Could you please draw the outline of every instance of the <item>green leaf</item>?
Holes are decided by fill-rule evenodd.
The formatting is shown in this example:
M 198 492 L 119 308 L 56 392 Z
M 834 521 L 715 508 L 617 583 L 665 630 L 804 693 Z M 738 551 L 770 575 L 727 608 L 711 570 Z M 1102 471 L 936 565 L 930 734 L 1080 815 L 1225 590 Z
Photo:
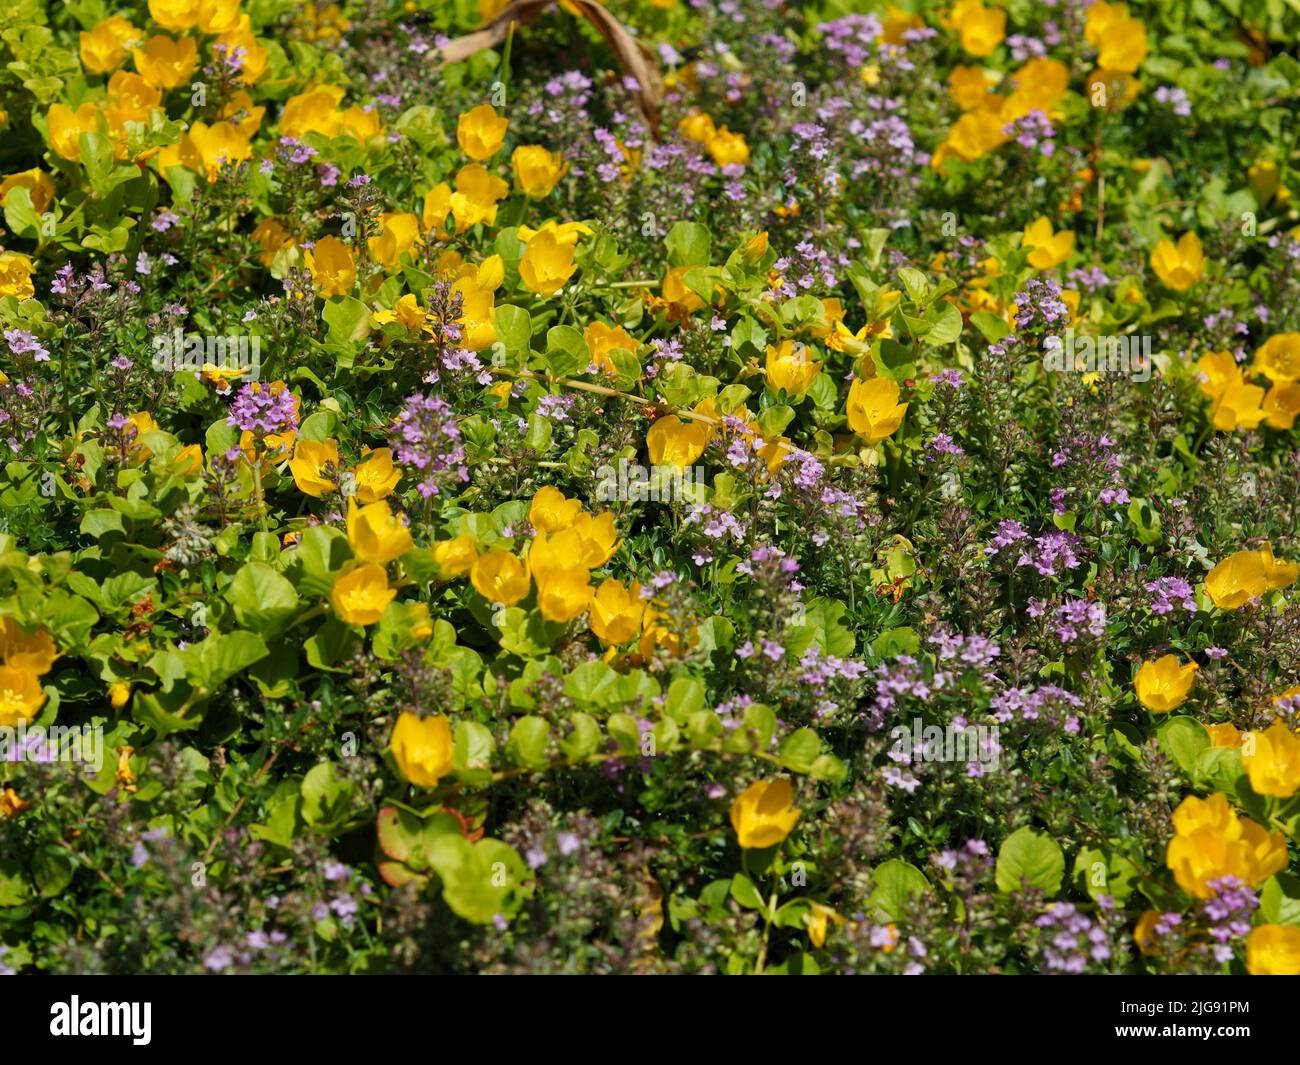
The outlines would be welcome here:
M 922 272 L 912 267 L 903 267 L 898 270 L 898 276 L 910 300 L 919 306 L 925 306 L 928 301 L 930 288 L 928 280 Z
M 454 767 L 457 778 L 463 782 L 472 785 L 481 785 L 491 780 L 491 769 L 495 743 L 491 731 L 478 722 L 463 720 L 457 723 L 454 729 Z
M 525 356 L 529 353 L 532 333 L 532 322 L 528 311 L 522 307 L 507 304 L 495 307 L 494 318 L 499 340 L 509 354 Z
M 701 223 L 689 221 L 679 221 L 672 226 L 665 241 L 670 263 L 673 267 L 688 266 L 706 266 L 710 263 L 712 238 L 709 229 Z
M 1209 736 L 1205 728 L 1193 718 L 1179 715 L 1168 719 L 1156 730 L 1160 748 L 1175 762 L 1185 775 L 1192 779 L 1195 775 L 1200 752 L 1210 746 Z
M 732 898 L 744 908 L 761 911 L 765 909 L 765 905 L 755 886 L 750 878 L 743 873 L 738 873 L 733 876 L 730 890 Z
M 237 631 L 226 634 L 212 633 L 198 645 L 192 645 L 182 653 L 185 659 L 186 677 L 193 686 L 211 692 L 224 682 L 269 654 L 268 647 L 261 637 L 251 632 Z
M 264 635 L 273 635 L 281 631 L 298 612 L 300 600 L 292 584 L 271 566 L 261 562 L 247 562 L 238 572 L 226 592 L 226 597 L 234 607 L 236 618 L 241 625 Z
M 971 316 L 971 322 L 989 343 L 995 343 L 1010 333 L 1011 329 L 1006 321 L 990 312 L 981 310 L 974 312 Z
M 821 753 L 821 741 L 816 731 L 808 727 L 803 727 L 787 735 L 781 742 L 778 748 L 778 756 L 783 766 L 799 773 L 808 773 Z
M 534 768 L 541 768 L 548 763 L 546 749 L 550 731 L 550 724 L 544 719 L 536 716 L 528 715 L 517 720 L 511 730 L 506 749 L 507 756 L 518 765 Z
M 553 327 L 547 331 L 547 364 L 551 374 L 561 377 L 567 377 L 585 372 L 591 361 L 590 353 L 582 333 L 572 326 L 562 325 Z
M 908 900 L 929 891 L 930 885 L 924 874 L 914 866 L 900 859 L 892 859 L 883 863 L 873 872 L 872 879 L 873 888 L 869 901 L 880 920 L 897 921 L 903 918 Z
M 564 692 L 569 697 L 580 703 L 601 705 L 608 700 L 618 682 L 618 674 L 603 661 L 593 660 L 576 667 L 565 680 Z
M 703 681 L 691 676 L 684 676 L 676 679 L 670 684 L 665 697 L 664 713 L 679 724 L 685 725 L 691 715 L 705 706 L 706 693 Z
M 446 834 L 436 838 L 428 847 L 430 862 L 442 882 L 444 900 L 457 915 L 475 924 L 489 924 L 497 914 L 508 918 L 516 911 L 527 893 L 528 870 L 518 853 L 506 843 L 491 838 L 472 844 L 459 835 Z
M 1062 882 L 1065 866 L 1063 851 L 1055 840 L 1026 826 L 1013 833 L 1004 840 L 997 857 L 995 879 L 1000 891 L 1008 894 L 1022 890 L 1022 878 L 1032 886 L 1042 889 L 1050 897 L 1056 894 Z
M 329 326 L 328 341 L 338 344 L 350 345 L 354 342 L 365 338 L 370 332 L 370 309 L 361 301 L 351 296 L 333 297 L 326 302 L 321 316 Z
M 930 329 L 925 335 L 925 342 L 933 346 L 943 346 L 954 342 L 960 337 L 962 330 L 962 317 L 960 311 L 952 303 L 943 302 L 942 309 Z
M 803 624 L 792 631 L 787 649 L 793 655 L 800 655 L 812 644 L 818 646 L 825 654 L 843 658 L 852 655 L 856 641 L 852 631 L 840 621 L 846 612 L 846 605 L 837 600 L 818 597 L 814 599 L 807 605 Z
M 1260 897 L 1260 912 L 1268 923 L 1295 926 L 1300 925 L 1300 876 L 1287 872 L 1281 872 L 1269 878 L 1262 889 Z
M 580 710 L 569 715 L 568 722 L 572 730 L 568 736 L 559 742 L 559 747 L 566 757 L 575 760 L 582 759 L 596 752 L 600 744 L 602 735 L 598 722 L 590 715 Z
M 308 772 L 301 785 L 301 814 L 306 823 L 324 832 L 328 832 L 343 825 L 349 819 L 358 791 L 357 784 L 342 775 L 333 762 L 324 762 L 316 765 Z

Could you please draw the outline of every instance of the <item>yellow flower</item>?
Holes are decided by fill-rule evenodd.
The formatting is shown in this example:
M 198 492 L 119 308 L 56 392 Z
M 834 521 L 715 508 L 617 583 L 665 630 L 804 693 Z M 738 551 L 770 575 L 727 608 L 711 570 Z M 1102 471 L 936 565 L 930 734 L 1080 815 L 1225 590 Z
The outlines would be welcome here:
M 409 251 L 419 241 L 421 220 L 415 215 L 408 212 L 383 213 L 380 217 L 380 234 L 369 239 L 368 244 L 371 256 L 391 273 L 400 267 L 401 256 Z
M 1275 161 L 1265 159 L 1253 164 L 1247 168 L 1247 181 L 1258 202 L 1262 206 L 1267 205 L 1277 193 L 1281 184 L 1279 169 Z
M 1264 375 L 1273 383 L 1289 383 L 1300 380 L 1300 333 L 1283 333 L 1272 336 L 1262 344 L 1256 352 L 1251 371 Z
M 307 132 L 317 132 L 332 138 L 339 132 L 339 117 L 336 109 L 346 90 L 339 86 L 318 86 L 290 98 L 285 102 L 280 115 L 279 126 L 282 135 L 301 139 Z
M 793 829 L 801 813 L 801 809 L 792 807 L 793 794 L 789 780 L 784 777 L 769 781 L 757 781 L 734 800 L 730 810 L 730 819 L 741 847 L 745 849 L 761 849 L 771 847 L 783 841 Z
M 592 235 L 594 231 L 584 223 L 575 221 L 560 223 L 550 220 L 538 229 L 533 229 L 525 225 L 519 226 L 518 235 L 521 240 L 527 243 L 540 233 L 547 232 L 553 233 L 560 244 L 569 247 L 576 247 L 581 237 Z
M 1269 834 L 1264 827 L 1249 819 L 1240 819 L 1222 794 L 1217 793 L 1205 802 L 1189 795 L 1174 812 L 1173 819 L 1176 834 L 1168 844 L 1166 861 L 1180 887 L 1195 898 L 1208 898 L 1214 893 L 1209 883 L 1225 876 L 1233 876 L 1255 887 L 1287 865 L 1286 841 L 1280 831 Z
M 836 924 L 843 924 L 844 920 L 833 908 L 814 902 L 803 918 L 804 924 L 813 947 L 819 949 L 823 947 L 828 927 L 828 922 L 832 921 Z
M 109 686 L 109 697 L 111 706 L 115 709 L 122 709 L 127 703 L 130 697 L 131 690 L 129 684 L 122 682 L 115 682 Z
M 1300 564 L 1282 561 L 1275 558 L 1270 543 L 1265 542 L 1259 552 L 1263 572 L 1267 588 L 1271 590 L 1285 588 L 1295 582 L 1300 575 Z
M 950 129 L 945 140 L 935 152 L 931 164 L 932 168 L 938 170 L 947 156 L 954 155 L 968 162 L 978 159 L 1009 141 L 1010 137 L 1004 131 L 1006 124 L 999 115 L 986 109 L 980 109 L 964 113 Z
M 959 32 L 962 48 L 969 54 L 981 57 L 990 55 L 1002 41 L 1005 34 L 1006 12 L 999 8 L 986 8 L 980 0 L 959 0 L 951 12 L 950 19 L 952 26 Z
M 1288 925 L 1264 924 L 1251 929 L 1246 942 L 1246 963 L 1248 972 L 1252 975 L 1300 975 L 1300 926 Z
M 22 799 L 13 788 L 6 788 L 0 791 L 0 819 L 14 817 L 29 807 L 30 803 Z
M 1261 407 L 1269 426 L 1287 431 L 1293 427 L 1296 417 L 1300 415 L 1300 383 L 1275 384 L 1269 389 L 1262 402 Z
M 1247 734 L 1250 739 L 1243 743 L 1242 763 L 1247 772 L 1252 789 L 1260 795 L 1288 798 L 1300 790 L 1300 740 L 1280 721 L 1276 721 L 1264 732 Z
M 221 35 L 212 45 L 213 59 L 228 65 L 236 55 L 240 58 L 240 81 L 247 86 L 257 82 L 266 71 L 269 60 L 269 51 L 258 43 L 252 30 L 250 17 L 246 14 L 241 14 L 236 28 Z
M 1030 60 L 1009 78 L 1015 88 L 1001 105 L 999 111 L 1000 117 L 1008 124 L 1027 115 L 1033 110 L 1040 110 L 1046 113 L 1052 112 L 1067 90 L 1070 77 L 1069 70 L 1063 63 L 1043 57 L 1038 57 Z
M 433 231 L 444 239 L 448 235 L 444 225 L 451 210 L 452 189 L 448 183 L 443 182 L 426 192 L 424 199 L 421 219 L 424 231 Z
M 1233 830 L 1237 816 L 1224 794 L 1215 792 L 1207 799 L 1203 800 L 1195 796 L 1187 796 L 1171 815 L 1175 834 L 1189 836 L 1200 830 L 1207 829 L 1222 834 Z
M 1126 74 L 1133 74 L 1145 59 L 1148 51 L 1147 35 L 1142 22 L 1129 16 L 1126 3 L 1097 3 L 1088 9 L 1085 31 L 1085 38 L 1099 50 L 1098 65 L 1104 69 Z
M 1153 712 L 1160 713 L 1169 712 L 1184 702 L 1194 684 L 1198 666 L 1193 662 L 1182 664 L 1174 654 L 1167 654 L 1157 660 L 1144 662 L 1135 677 L 1134 682 L 1138 697 L 1142 705 Z
M 319 498 L 335 490 L 337 474 L 340 464 L 337 442 L 332 439 L 321 442 L 300 438 L 296 442 L 294 453 L 289 466 L 296 485 L 304 494 Z
M 0 666 L 0 727 L 16 727 L 32 720 L 46 701 L 46 696 L 34 671 L 9 664 Z
M 497 153 L 502 146 L 509 123 L 507 119 L 498 115 L 490 104 L 484 103 L 459 116 L 457 126 L 457 140 L 464 153 L 476 161 L 485 161 Z
M 185 30 L 196 26 L 200 21 L 203 4 L 201 0 L 149 0 L 148 6 L 150 14 L 154 21 L 168 30 Z
M 580 513 L 574 520 L 571 528 L 578 538 L 578 561 L 590 570 L 603 565 L 612 557 L 620 543 L 617 534 L 613 512 L 606 511 L 599 515 Z
M 545 198 L 568 171 L 570 165 L 557 153 L 552 153 L 542 146 L 531 145 L 516 148 L 511 157 L 515 188 L 530 198 L 537 199 Z
M 1243 382 L 1243 374 L 1232 353 L 1227 351 L 1208 352 L 1197 361 L 1197 368 L 1199 372 L 1198 384 L 1201 391 L 1206 395 L 1216 400 L 1231 388 Z
M 377 107 L 372 105 L 362 106 L 354 105 L 340 112 L 338 116 L 340 134 L 349 134 L 359 142 L 364 143 L 374 137 L 380 136 L 383 132 L 381 117 Z
M 30 258 L 16 253 L 0 253 L 0 296 L 15 296 L 21 299 L 34 298 L 35 292 L 31 279 L 33 268 Z
M 53 200 L 56 193 L 56 188 L 52 179 L 40 169 L 33 168 L 28 170 L 8 175 L 0 181 L 0 206 L 2 206 L 9 191 L 15 188 L 24 188 L 28 189 L 33 209 L 39 214 L 45 212 Z
M 350 497 L 348 502 L 347 529 L 348 540 L 356 557 L 364 561 L 384 564 L 403 555 L 414 546 L 409 529 L 397 520 L 386 501 L 381 500 L 361 507 L 357 506 L 355 497 Z
M 498 336 L 494 322 L 494 292 L 504 278 L 503 259 L 498 255 L 493 255 L 478 266 L 466 264 L 460 267 L 459 274 L 452 285 L 453 292 L 461 295 L 462 312 L 459 322 L 464 326 L 462 344 L 471 351 L 479 351 L 496 342 Z M 428 331 L 435 335 L 436 326 L 429 322 Z
M 567 498 L 561 491 L 552 486 L 543 486 L 533 497 L 529 513 L 529 521 L 538 532 L 551 533 L 569 527 L 583 508 L 580 501 Z
M 716 128 L 711 117 L 706 113 L 696 111 L 686 116 L 678 124 L 679 131 L 685 139 L 701 144 L 707 144 L 716 134 Z
M 368 455 L 354 470 L 355 490 L 356 498 L 364 504 L 374 503 L 384 499 L 392 493 L 402 476 L 401 470 L 394 465 L 389 447 L 371 450 Z
M 456 191 L 449 195 L 449 207 L 456 220 L 458 232 L 463 232 L 478 223 L 494 225 L 497 213 L 497 203 L 509 193 L 509 185 L 476 162 L 462 168 L 455 176 Z
M 857 379 L 851 384 L 846 409 L 848 424 L 853 431 L 871 443 L 879 442 L 898 430 L 908 407 L 907 403 L 898 404 L 900 390 L 898 384 L 889 378 L 878 377 L 867 380 Z
M 221 120 L 210 127 L 202 122 L 193 122 L 188 134 L 202 161 L 209 183 L 215 182 L 220 171 L 225 165 L 234 165 L 251 158 L 252 152 L 248 137 L 238 125 Z
M 386 573 L 382 567 L 373 563 L 366 563 L 353 569 L 335 581 L 331 593 L 331 601 L 336 615 L 343 621 L 350 624 L 370 625 L 379 622 L 396 595 L 396 590 L 389 587 Z
M 550 573 L 538 580 L 538 607 L 543 616 L 552 622 L 565 623 L 575 618 L 585 611 L 593 593 L 589 580 L 588 570 L 579 565 L 570 565 Z
M 314 280 L 318 294 L 324 297 L 348 295 L 352 290 L 356 277 L 356 271 L 351 251 L 347 245 L 332 236 L 327 236 L 316 242 L 314 247 L 305 254 L 306 265 Z
M 704 422 L 696 420 L 684 421 L 675 415 L 664 415 L 653 422 L 647 433 L 646 441 L 651 462 L 656 466 L 669 465 L 681 470 L 693 464 L 703 453 L 712 434 L 712 427 Z
M 806 346 L 787 339 L 777 347 L 768 346 L 766 350 L 766 381 L 775 390 L 783 390 L 793 396 L 802 396 L 808 389 L 821 368 L 823 363 L 812 361 Z
M 1231 723 L 1216 723 L 1203 725 L 1210 739 L 1210 747 L 1238 748 L 1241 744 L 1242 733 Z
M 662 298 L 681 312 L 688 315 L 704 307 L 704 300 L 686 284 L 686 275 L 694 268 L 689 266 L 667 268 L 661 287 Z
M 1189 231 L 1182 236 L 1176 245 L 1166 239 L 1160 240 L 1151 255 L 1150 264 L 1161 281 L 1168 287 L 1177 291 L 1185 291 L 1193 286 L 1200 278 L 1204 270 L 1205 261 L 1201 241 L 1195 232 Z
M 169 468 L 181 477 L 191 478 L 197 475 L 202 471 L 204 462 L 202 447 L 196 443 L 185 447 L 178 451 L 169 464 Z
M 205 34 L 214 35 L 224 33 L 236 28 L 240 20 L 240 0 L 199 0 L 197 27 Z
M 584 339 L 591 354 L 593 363 L 605 372 L 614 373 L 616 368 L 610 353 L 615 350 L 624 350 L 635 354 L 639 347 L 638 342 L 620 326 L 612 326 L 598 320 L 594 320 L 588 324 L 584 333 Z
M 882 33 L 877 39 L 881 42 L 896 47 L 904 47 L 908 43 L 904 35 L 909 30 L 925 28 L 925 23 L 921 16 L 910 14 L 890 2 L 885 17 L 882 21 Z
M 142 34 L 129 20 L 120 16 L 112 16 L 97 23 L 90 31 L 79 33 L 80 55 L 81 61 L 86 70 L 96 73 L 107 73 L 119 67 L 126 58 L 127 46 L 141 38 Z
M 434 546 L 434 556 L 442 575 L 448 579 L 463 576 L 469 573 L 478 557 L 477 545 L 473 536 L 461 535 L 452 539 L 439 542 Z
M 252 239 L 262 250 L 258 255 L 259 261 L 265 266 L 270 267 L 281 248 L 296 246 L 296 240 L 293 233 L 276 217 L 267 217 L 252 232 Z
M 1215 606 L 1228 610 L 1236 610 L 1249 601 L 1260 597 L 1268 590 L 1287 587 L 1300 576 L 1300 564 L 1281 562 L 1273 556 L 1271 545 L 1266 545 L 1261 551 L 1238 551 L 1217 564 L 1206 577 L 1206 590 Z
M 428 321 L 428 315 L 419 305 L 414 295 L 405 292 L 393 305 L 390 309 L 381 309 L 373 312 L 372 321 L 378 325 L 395 322 L 400 324 L 408 331 L 419 331 Z
M 1215 428 L 1221 431 L 1230 432 L 1238 428 L 1255 429 L 1268 415 L 1263 406 L 1265 395 L 1263 387 L 1240 382 L 1228 386 L 1212 403 L 1211 420 Z
M 391 735 L 390 748 L 401 774 L 411 783 L 421 787 L 434 788 L 440 779 L 452 772 L 454 765 L 454 747 L 451 727 L 447 717 L 436 715 L 422 718 L 409 711 L 404 711 L 399 717 Z
M 538 532 L 530 543 L 526 561 L 527 570 L 540 585 L 546 579 L 567 569 L 580 566 L 586 569 L 593 568 L 586 560 L 586 551 L 589 547 L 576 528 L 570 527 L 552 533 Z
M 1054 233 L 1049 220 L 1045 216 L 1039 218 L 1024 230 L 1022 243 L 1027 247 L 1032 249 L 1028 258 L 1030 265 L 1039 270 L 1049 270 L 1063 262 L 1073 254 L 1075 246 L 1075 233 L 1071 230 L 1063 230 Z
M 99 109 L 92 103 L 82 103 L 75 112 L 62 103 L 54 103 L 47 114 L 47 128 L 50 147 L 62 158 L 71 161 L 79 161 L 81 153 L 79 137 L 84 132 L 95 132 L 99 130 Z
M 259 129 L 267 108 L 260 106 L 254 106 L 250 93 L 239 89 L 230 96 L 217 113 L 217 118 L 231 120 L 244 135 L 251 138 Z
M 161 88 L 173 88 L 185 81 L 197 66 L 197 45 L 195 39 L 188 36 L 176 39 L 163 35 L 149 37 L 142 48 L 135 48 L 132 53 L 137 70 L 148 84 Z
M 29 633 L 13 618 L 0 619 L 0 664 L 28 671 L 39 677 L 49 672 L 58 656 L 53 640 L 47 631 L 39 629 Z
M 997 79 L 997 75 L 983 67 L 970 67 L 958 64 L 950 73 L 948 79 L 949 94 L 955 103 L 964 111 L 971 111 L 979 108 L 998 105 L 999 98 L 990 94 L 990 89 Z
M 577 270 L 574 261 L 575 245 L 561 243 L 553 231 L 543 229 L 532 237 L 519 264 L 519 275 L 529 290 L 543 296 L 550 296 L 559 290 Z
M 1141 953 L 1148 956 L 1154 956 L 1158 953 L 1154 936 L 1154 928 L 1162 916 L 1158 910 L 1148 909 L 1142 913 L 1134 929 L 1133 938 Z
M 611 577 L 601 583 L 595 592 L 589 605 L 591 631 L 605 644 L 620 644 L 632 639 L 640 628 L 645 606 L 640 594 L 639 582 L 626 586 Z
M 750 158 L 750 151 L 745 138 L 742 133 L 730 131 L 725 125 L 718 128 L 706 146 L 715 163 L 720 167 L 746 165 Z
M 494 549 L 478 557 L 471 567 L 470 576 L 474 588 L 490 602 L 511 606 L 526 597 L 530 589 L 530 581 L 527 571 L 518 558 L 505 551 Z

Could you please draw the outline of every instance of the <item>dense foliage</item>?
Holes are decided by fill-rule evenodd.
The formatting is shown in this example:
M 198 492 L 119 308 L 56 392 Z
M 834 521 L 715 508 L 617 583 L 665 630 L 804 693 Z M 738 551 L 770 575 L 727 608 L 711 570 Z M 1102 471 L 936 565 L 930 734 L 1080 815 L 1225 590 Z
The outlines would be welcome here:
M 516 3 L 253 0 L 0 0 L 0 972 L 1300 972 L 1300 218 L 1291 193 L 1300 177 L 1300 7 L 1286 0 L 791 4 L 773 0 Z

